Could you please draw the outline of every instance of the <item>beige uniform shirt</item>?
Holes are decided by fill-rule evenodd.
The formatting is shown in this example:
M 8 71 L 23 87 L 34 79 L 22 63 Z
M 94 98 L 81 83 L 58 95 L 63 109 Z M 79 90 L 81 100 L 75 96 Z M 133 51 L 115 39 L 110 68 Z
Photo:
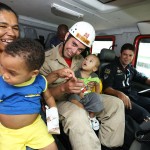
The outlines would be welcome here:
M 64 68 L 69 68 L 68 64 L 66 62 L 63 57 L 59 54 L 59 50 L 58 49 L 60 45 L 58 45 L 58 46 L 48 51 L 46 51 L 45 56 L 45 61 L 43 65 L 40 70 L 40 73 L 44 75 L 45 76 L 46 76 L 53 71 Z M 81 64 L 83 60 L 83 59 L 82 55 L 77 55 L 79 56 L 74 56 L 72 59 L 71 69 L 74 71 L 78 70 L 81 66 Z M 65 79 L 61 78 L 60 78 L 53 83 L 48 86 L 51 87 L 58 86 L 58 85 L 63 83 L 64 81 L 65 83 Z

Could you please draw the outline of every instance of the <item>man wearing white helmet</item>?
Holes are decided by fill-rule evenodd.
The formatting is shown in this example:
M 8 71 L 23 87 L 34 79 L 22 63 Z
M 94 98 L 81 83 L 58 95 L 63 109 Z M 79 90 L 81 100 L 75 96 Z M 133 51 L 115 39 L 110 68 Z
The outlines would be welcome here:
M 56 78 L 55 82 L 49 85 L 52 94 L 56 99 L 61 121 L 65 132 L 69 137 L 70 142 L 73 150 L 101 150 L 101 144 L 111 148 L 120 146 L 123 144 L 124 134 L 124 107 L 123 103 L 119 99 L 115 97 L 102 94 L 103 101 L 104 105 L 104 111 L 96 114 L 98 118 L 101 122 L 101 128 L 99 132 L 99 139 L 95 134 L 90 125 L 88 118 L 88 114 L 85 110 L 78 107 L 74 104 L 66 100 L 66 95 L 69 93 L 80 93 L 81 88 L 84 87 L 83 81 L 79 80 L 74 80 L 74 78 L 67 80 L 63 78 L 57 79 L 57 75 L 55 71 L 59 69 L 66 68 L 70 68 L 74 71 L 80 68 L 83 58 L 80 54 L 84 51 L 86 47 L 90 48 L 95 38 L 95 31 L 92 25 L 86 22 L 82 21 L 78 22 L 71 27 L 65 37 L 65 42 L 50 50 L 46 52 L 46 59 L 41 71 L 42 74 L 49 77 L 46 79 Z

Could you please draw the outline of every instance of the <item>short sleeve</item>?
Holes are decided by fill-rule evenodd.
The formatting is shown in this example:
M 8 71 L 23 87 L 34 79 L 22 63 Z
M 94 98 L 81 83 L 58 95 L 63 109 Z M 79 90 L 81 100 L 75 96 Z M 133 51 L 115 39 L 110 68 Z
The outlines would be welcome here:
M 39 85 L 42 90 L 42 92 L 46 91 L 46 90 L 48 86 L 48 84 L 46 78 L 42 75 L 38 75 L 37 78 Z
M 103 82 L 103 86 L 105 90 L 107 87 L 112 87 L 113 85 L 115 72 L 113 71 L 115 71 L 111 65 L 107 65 L 104 69 L 104 71 L 103 75 L 104 75 L 102 80 Z

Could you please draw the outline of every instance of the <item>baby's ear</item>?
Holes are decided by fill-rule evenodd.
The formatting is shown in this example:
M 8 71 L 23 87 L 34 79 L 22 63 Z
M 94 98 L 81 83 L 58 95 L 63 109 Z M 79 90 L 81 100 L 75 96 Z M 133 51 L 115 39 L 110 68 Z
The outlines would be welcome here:
M 34 70 L 32 73 L 32 77 L 36 77 L 39 73 L 39 70 Z
M 99 69 L 96 67 L 97 66 L 93 67 L 93 72 L 95 72 Z

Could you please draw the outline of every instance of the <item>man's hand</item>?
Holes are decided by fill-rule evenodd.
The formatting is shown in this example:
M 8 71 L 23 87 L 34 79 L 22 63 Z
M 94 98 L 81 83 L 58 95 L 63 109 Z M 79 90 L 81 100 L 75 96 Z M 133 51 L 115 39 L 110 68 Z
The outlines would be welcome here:
M 74 93 L 79 94 L 81 92 L 81 88 L 85 87 L 84 86 L 84 84 L 82 80 L 72 78 L 69 80 L 65 83 L 64 83 L 63 87 L 63 91 L 66 93 Z
M 132 109 L 132 105 L 129 97 L 122 92 L 114 89 L 110 87 L 109 87 L 104 90 L 105 94 L 107 94 L 115 96 L 122 100 L 124 104 L 126 109 Z
M 67 68 L 62 68 L 64 69 L 59 69 L 52 72 L 47 75 L 46 78 L 49 84 L 53 83 L 54 82 L 59 78 L 65 78 L 67 80 L 73 78 L 75 81 L 76 79 L 76 78 L 73 71 L 71 69 Z
M 119 91 L 117 94 L 117 97 L 121 99 L 123 102 L 125 106 L 125 108 L 130 109 L 132 109 L 132 105 L 129 97 L 123 93 Z
M 64 78 L 68 80 L 69 79 L 74 78 L 76 81 L 76 78 L 73 71 L 71 69 L 67 68 L 65 68 L 57 70 L 58 77 L 60 78 Z

